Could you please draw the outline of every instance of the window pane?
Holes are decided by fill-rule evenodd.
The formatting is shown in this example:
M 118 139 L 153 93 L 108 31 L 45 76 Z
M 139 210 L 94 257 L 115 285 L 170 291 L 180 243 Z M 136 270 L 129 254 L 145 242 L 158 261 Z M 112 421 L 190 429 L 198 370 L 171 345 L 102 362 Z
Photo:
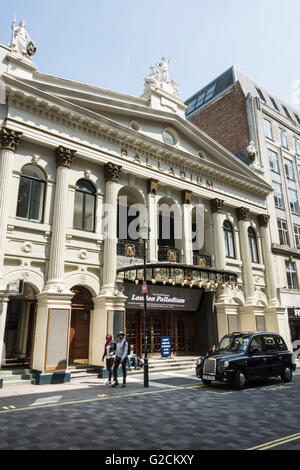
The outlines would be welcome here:
M 229 333 L 239 332 L 238 323 L 238 316 L 236 315 L 228 315 L 228 325 Z
M 264 332 L 266 331 L 265 324 L 265 320 L 264 316 L 256 316 L 257 330 L 259 332 Z
M 77 229 L 82 229 L 83 227 L 82 219 L 83 215 L 83 198 L 84 194 L 80 192 L 76 191 L 75 192 L 74 210 L 73 227 Z
M 273 139 L 272 129 L 271 122 L 265 119 L 264 120 L 264 126 L 265 132 L 265 136 L 271 139 Z
M 269 150 L 269 157 L 270 167 L 274 172 L 279 173 L 279 170 L 278 157 L 277 153 L 271 150 Z
M 31 180 L 26 178 L 20 177 L 19 191 L 18 196 L 17 213 L 17 217 L 28 218 L 29 202 L 30 194 Z
M 44 195 L 44 191 L 45 187 L 43 182 L 32 180 L 30 207 L 29 219 L 38 221 L 42 221 L 43 213 Z
M 32 165 L 29 164 L 24 166 L 21 171 L 22 175 L 26 175 L 26 176 L 42 180 L 45 180 L 45 175 L 44 173 L 39 167 Z
M 94 196 L 86 194 L 85 197 L 85 205 L 84 224 L 84 230 L 91 231 L 95 230 L 94 229 Z

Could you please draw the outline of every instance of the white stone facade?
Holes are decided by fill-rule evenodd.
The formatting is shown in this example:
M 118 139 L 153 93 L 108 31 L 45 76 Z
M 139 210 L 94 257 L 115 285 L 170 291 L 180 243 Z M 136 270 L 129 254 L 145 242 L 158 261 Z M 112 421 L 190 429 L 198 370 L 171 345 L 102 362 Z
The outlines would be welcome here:
M 6 287 L 11 280 L 22 279 L 36 297 L 36 318 L 30 367 L 43 373 L 67 369 L 71 315 L 72 287 L 83 286 L 88 290 L 93 300 L 93 308 L 90 313 L 88 364 L 103 366 L 102 357 L 106 333 L 112 331 L 113 312 L 125 312 L 125 297 L 116 282 L 116 269 L 131 262 L 127 257 L 117 256 L 117 199 L 122 188 L 136 202 L 145 203 L 151 231 L 147 254 L 148 262 L 159 266 L 157 234 L 157 204 L 163 199 L 176 204 L 182 217 L 183 237 L 176 242 L 181 263 L 193 267 L 191 240 L 192 213 L 197 204 L 204 204 L 204 245 L 200 253 L 211 257 L 212 268 L 237 274 L 238 283 L 236 287 L 217 285 L 215 306 L 217 314 L 219 338 L 230 331 L 232 323 L 242 331 L 258 331 L 257 318 L 264 319 L 265 328 L 282 334 L 290 346 L 290 339 L 286 317 L 275 288 L 273 263 L 266 205 L 266 199 L 273 189 L 257 174 L 184 118 L 184 105 L 177 95 L 159 88 L 147 87 L 147 97 L 137 98 L 38 73 L 31 60 L 16 56 L 8 47 L 0 46 L 0 85 L 4 99 L 0 105 L 1 154 L 0 161 L 0 344 L 4 345 L 8 300 Z M 44 176 L 44 189 L 40 220 L 17 216 L 20 205 L 20 183 L 26 164 L 41 169 Z M 77 200 L 76 186 L 79 179 L 88 182 L 94 190 L 94 213 L 90 216 L 93 221 L 91 230 L 74 228 L 74 212 Z M 225 255 L 224 221 L 231 223 L 235 254 L 231 259 Z M 258 258 L 254 263 L 251 257 L 248 227 L 255 234 Z M 14 352 L 24 356 L 26 339 L 19 330 L 19 342 Z M 18 325 L 27 336 L 25 315 Z M 60 362 L 54 348 L 56 334 L 61 357 Z M 35 211 L 35 204 L 40 204 L 41 192 L 32 203 Z M 103 204 L 109 204 L 111 209 L 104 215 Z M 69 322 L 67 329 L 62 319 Z

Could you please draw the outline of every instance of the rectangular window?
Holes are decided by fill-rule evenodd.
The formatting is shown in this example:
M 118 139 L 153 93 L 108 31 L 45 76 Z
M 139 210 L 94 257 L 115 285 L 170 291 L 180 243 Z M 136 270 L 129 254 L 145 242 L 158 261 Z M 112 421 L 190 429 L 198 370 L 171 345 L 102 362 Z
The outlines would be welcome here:
M 297 192 L 294 190 L 290 188 L 288 188 L 289 201 L 290 203 L 291 212 L 296 215 L 300 215 L 298 198 L 297 196 Z
M 295 241 L 297 249 L 300 249 L 300 226 L 295 224 L 294 225 L 294 229 Z
M 294 138 L 295 152 L 298 155 L 300 155 L 300 141 L 296 138 Z
M 282 107 L 285 113 L 287 118 L 290 119 L 291 119 L 291 116 L 287 108 L 286 108 L 283 104 Z
M 299 125 L 300 125 L 300 120 L 299 116 L 295 114 L 295 117 Z
M 256 318 L 257 333 L 258 332 L 265 332 L 266 330 L 265 324 L 265 320 L 264 316 L 257 315 Z
M 228 330 L 229 334 L 232 333 L 237 332 L 239 331 L 238 324 L 238 316 L 236 315 L 227 315 L 228 321 Z
M 273 181 L 272 183 L 274 191 L 274 195 L 275 207 L 282 209 L 284 209 L 284 204 L 283 197 L 282 188 L 281 184 Z
M 256 88 L 256 89 L 261 100 L 265 103 L 266 101 L 264 96 L 262 92 L 259 88 Z
M 281 144 L 284 148 L 288 148 L 287 134 L 286 133 L 284 130 L 280 129 L 280 136 Z
M 293 181 L 295 180 L 294 173 L 293 165 L 292 161 L 286 158 L 283 159 L 283 160 L 285 171 L 286 177 L 291 180 Z
M 265 119 L 264 120 L 264 124 L 265 136 L 268 138 L 273 140 L 272 126 L 271 122 Z
M 277 223 L 279 236 L 280 244 L 281 245 L 289 246 L 289 238 L 287 225 L 286 221 L 280 220 L 278 218 Z
M 288 288 L 292 290 L 298 290 L 298 280 L 297 275 L 295 262 L 287 261 L 286 262 L 286 272 L 287 276 Z
M 278 158 L 278 154 L 270 149 L 268 150 L 269 154 L 269 162 L 271 170 L 279 174 L 279 167 Z
M 275 101 L 271 96 L 270 99 L 272 103 L 274 108 L 279 112 L 279 109 Z

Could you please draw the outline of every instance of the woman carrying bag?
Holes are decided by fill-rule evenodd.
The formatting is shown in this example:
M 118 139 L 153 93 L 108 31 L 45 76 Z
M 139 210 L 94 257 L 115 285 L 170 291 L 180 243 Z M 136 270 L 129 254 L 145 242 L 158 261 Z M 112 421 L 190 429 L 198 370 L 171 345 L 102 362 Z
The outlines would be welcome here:
M 116 349 L 116 343 L 113 339 L 111 334 L 106 335 L 106 341 L 104 351 L 103 358 L 102 356 L 102 361 L 104 361 L 104 357 L 106 357 L 106 367 L 108 371 L 109 376 L 106 384 L 111 384 L 112 374 L 112 369 L 114 364 L 114 360 Z

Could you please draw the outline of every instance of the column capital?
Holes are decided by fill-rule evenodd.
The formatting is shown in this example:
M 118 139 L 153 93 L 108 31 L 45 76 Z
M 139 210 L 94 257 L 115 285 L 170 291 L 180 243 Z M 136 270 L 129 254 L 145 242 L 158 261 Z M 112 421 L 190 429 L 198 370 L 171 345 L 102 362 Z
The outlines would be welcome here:
M 192 192 L 187 190 L 183 190 L 181 193 L 182 197 L 182 204 L 190 204 L 191 202 L 191 200 Z
M 258 214 L 258 218 L 259 226 L 262 227 L 268 227 L 270 219 L 270 216 L 267 214 L 260 214 L 259 216 Z
M 21 142 L 21 138 L 23 134 L 22 132 L 15 131 L 6 127 L 2 127 L 0 131 L 0 135 L 1 149 L 6 149 L 11 150 L 15 153 L 19 147 Z
M 243 207 L 241 207 L 236 209 L 236 213 L 237 215 L 238 221 L 245 221 L 249 220 L 250 209 Z
M 223 209 L 225 201 L 217 198 L 210 201 L 210 206 L 213 214 L 214 213 L 221 213 Z
M 116 182 L 119 180 L 122 167 L 122 166 L 114 164 L 115 163 L 109 162 L 104 165 L 104 174 L 105 182 L 111 181 Z
M 65 166 L 69 168 L 70 168 L 73 162 L 74 162 L 76 151 L 71 149 L 66 148 L 62 146 L 59 146 L 59 147 L 55 149 L 55 159 L 57 167 L 61 166 Z
M 147 180 L 147 184 L 148 194 L 150 194 L 155 196 L 157 195 L 158 187 L 158 180 L 154 179 L 149 179 Z

